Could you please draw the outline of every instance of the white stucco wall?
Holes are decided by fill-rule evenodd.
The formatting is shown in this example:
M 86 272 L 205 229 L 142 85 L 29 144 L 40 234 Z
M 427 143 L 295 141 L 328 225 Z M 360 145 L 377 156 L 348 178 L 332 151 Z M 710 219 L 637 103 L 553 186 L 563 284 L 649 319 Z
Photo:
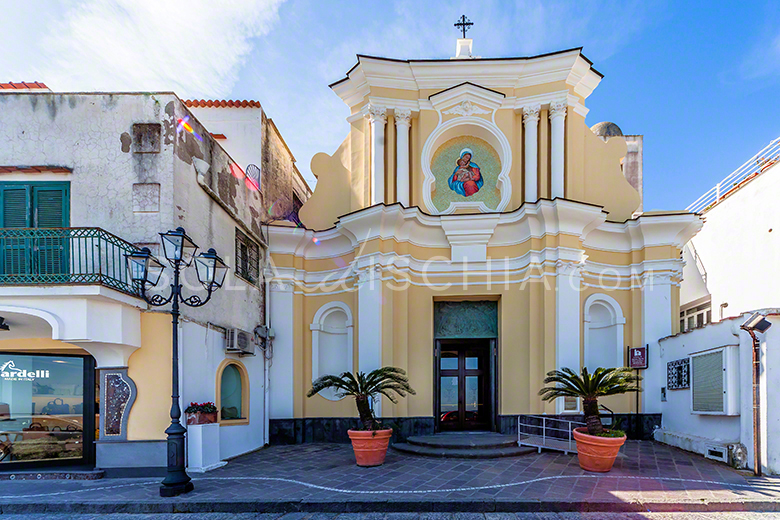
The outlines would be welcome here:
M 219 430 L 220 457 L 222 460 L 248 452 L 263 446 L 265 433 L 264 408 L 264 361 L 261 353 L 255 356 L 224 355 L 224 334 L 221 330 L 207 327 L 193 322 L 184 322 L 181 327 L 182 349 L 182 373 L 187 375 L 182 382 L 182 403 L 185 408 L 191 402 L 216 402 L 217 376 L 218 367 L 226 357 L 238 360 L 246 367 L 249 378 L 250 396 L 249 425 L 239 425 L 221 426 Z
M 704 214 L 705 222 L 703 229 L 691 240 L 703 264 L 707 277 L 706 287 L 712 298 L 713 321 L 720 318 L 720 304 L 729 303 L 724 312 L 724 317 L 734 316 L 752 309 L 769 307 L 777 304 L 777 295 L 780 291 L 780 279 L 774 273 L 780 261 L 780 213 L 772 210 L 780 197 L 780 164 L 776 164 L 747 183 Z M 697 280 L 695 262 L 688 256 L 681 291 L 681 305 L 701 297 L 702 293 L 701 278 Z
M 663 378 L 659 386 L 667 387 L 666 364 L 671 361 L 688 357 L 692 354 L 720 347 L 738 348 L 739 366 L 739 415 L 705 415 L 692 413 L 691 402 L 691 389 L 667 390 L 667 401 L 662 403 L 660 394 L 653 397 L 660 406 L 662 415 L 662 429 L 656 431 L 655 439 L 694 452 L 705 454 L 708 445 L 723 445 L 742 443 L 748 450 L 748 467 L 753 468 L 752 383 L 752 341 L 748 333 L 738 328 L 750 314 L 746 314 L 659 340 Z M 759 336 L 762 344 L 762 393 L 761 402 L 764 471 L 780 475 L 780 414 L 774 405 L 780 398 L 780 317 L 771 314 L 768 318 L 774 324 L 767 333 Z
M 228 139 L 218 140 L 220 144 L 235 161 L 245 170 L 249 164 L 262 165 L 262 108 L 249 108 L 220 107 L 214 108 L 189 107 L 190 112 L 212 133 L 225 135 Z

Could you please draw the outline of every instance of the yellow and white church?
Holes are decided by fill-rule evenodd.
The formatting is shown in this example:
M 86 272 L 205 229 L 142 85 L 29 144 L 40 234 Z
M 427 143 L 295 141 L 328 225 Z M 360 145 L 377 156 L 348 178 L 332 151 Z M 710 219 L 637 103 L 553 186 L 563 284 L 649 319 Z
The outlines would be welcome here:
M 318 185 L 299 213 L 305 228 L 270 226 L 269 243 L 273 279 L 269 294 L 274 339 L 269 391 L 271 438 L 285 442 L 336 439 L 356 414 L 354 401 L 323 393 L 307 398 L 312 381 L 322 375 L 395 366 L 405 369 L 417 393 L 394 404 L 383 397 L 374 409 L 409 435 L 462 429 L 511 432 L 519 414 L 581 414 L 577 401 L 542 402 L 537 394 L 548 370 L 626 366 L 628 347 L 649 345 L 641 397 L 619 396 L 603 401 L 617 413 L 659 414 L 662 375 L 657 339 L 677 332 L 682 268 L 681 248 L 702 226 L 700 216 L 685 212 L 639 212 L 640 194 L 625 178 L 621 165 L 628 148 L 623 137 L 600 138 L 587 126 L 585 101 L 603 78 L 579 49 L 518 58 L 473 58 L 471 39 L 461 38 L 453 59 L 403 60 L 359 55 L 356 65 L 330 88 L 350 107 L 349 134 L 333 155 L 318 153 L 310 163 Z

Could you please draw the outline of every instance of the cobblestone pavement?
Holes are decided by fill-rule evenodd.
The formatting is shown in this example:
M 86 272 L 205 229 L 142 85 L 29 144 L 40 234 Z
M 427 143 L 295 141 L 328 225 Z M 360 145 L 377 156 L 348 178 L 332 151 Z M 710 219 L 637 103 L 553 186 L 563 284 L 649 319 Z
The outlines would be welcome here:
M 385 514 L 363 513 L 291 513 L 285 514 L 241 513 L 163 514 L 146 515 L 138 514 L 76 515 L 59 514 L 49 515 L 3 515 L 4 520 L 775 520 L 780 518 L 780 513 L 722 512 L 720 513 L 485 513 L 389 513 Z
M 488 460 L 430 459 L 390 451 L 384 467 L 358 468 L 350 445 L 316 444 L 271 447 L 236 459 L 223 468 L 201 475 L 193 475 L 196 491 L 174 499 L 161 499 L 158 492 L 159 479 L 106 479 L 94 481 L 0 481 L 0 509 L 4 514 L 36 512 L 110 513 L 221 512 L 319 511 L 326 512 L 404 511 L 701 511 L 738 510 L 780 511 L 780 478 L 756 478 L 699 456 L 652 442 L 628 441 L 610 474 L 590 474 L 580 469 L 575 456 L 548 452 L 513 458 Z

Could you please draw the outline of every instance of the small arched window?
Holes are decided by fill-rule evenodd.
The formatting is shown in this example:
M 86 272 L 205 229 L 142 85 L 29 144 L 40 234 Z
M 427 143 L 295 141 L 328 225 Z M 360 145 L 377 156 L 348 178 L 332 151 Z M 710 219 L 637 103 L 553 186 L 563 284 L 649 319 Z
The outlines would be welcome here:
M 246 369 L 240 362 L 227 358 L 220 366 L 217 372 L 217 405 L 219 416 L 219 421 L 222 425 L 243 424 L 249 424 L 249 384 Z

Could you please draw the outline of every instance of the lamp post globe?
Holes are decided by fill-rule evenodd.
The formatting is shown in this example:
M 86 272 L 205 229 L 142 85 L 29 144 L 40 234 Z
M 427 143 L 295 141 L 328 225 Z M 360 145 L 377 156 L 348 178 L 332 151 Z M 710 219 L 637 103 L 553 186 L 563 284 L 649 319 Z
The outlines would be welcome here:
M 228 268 L 213 248 L 195 257 L 198 247 L 186 233 L 182 227 L 160 234 L 163 252 L 173 270 L 173 281 L 167 298 L 158 293 L 148 295 L 146 291 L 149 286 L 153 287 L 157 285 L 165 267 L 153 256 L 147 247 L 125 256 L 129 276 L 139 289 L 140 296 L 151 306 L 162 306 L 171 304 L 172 326 L 172 365 L 171 424 L 165 431 L 167 435 L 167 474 L 160 487 L 160 495 L 164 497 L 176 496 L 193 490 L 194 486 L 185 468 L 185 441 L 186 429 L 181 423 L 181 408 L 179 402 L 179 354 L 178 331 L 180 302 L 192 308 L 203 306 L 210 300 L 213 293 L 223 285 Z M 205 299 L 195 294 L 188 297 L 183 296 L 180 280 L 181 270 L 190 266 L 195 259 L 198 279 L 207 291 Z

